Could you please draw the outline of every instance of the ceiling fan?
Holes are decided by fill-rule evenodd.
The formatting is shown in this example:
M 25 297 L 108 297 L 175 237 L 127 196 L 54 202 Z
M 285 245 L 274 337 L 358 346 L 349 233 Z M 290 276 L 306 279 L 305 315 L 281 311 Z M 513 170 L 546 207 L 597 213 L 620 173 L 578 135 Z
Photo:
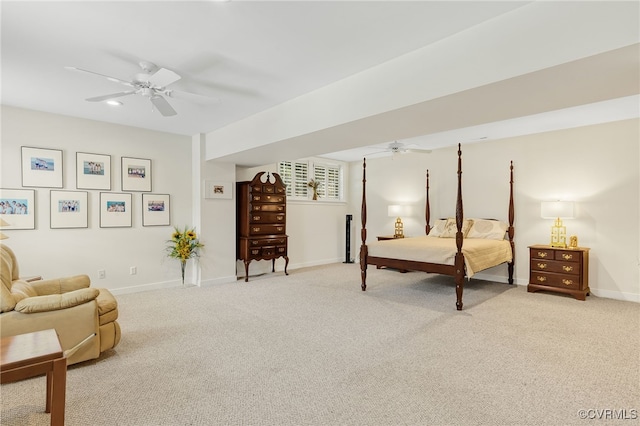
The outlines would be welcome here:
M 99 76 L 111 81 L 119 83 L 131 89 L 125 91 L 85 99 L 86 101 L 93 102 L 98 102 L 110 100 L 121 97 L 136 94 L 148 98 L 155 108 L 165 117 L 177 115 L 176 110 L 172 107 L 165 97 L 174 98 L 183 98 L 196 97 L 211 100 L 212 98 L 198 94 L 174 90 L 166 87 L 181 79 L 181 76 L 174 72 L 165 68 L 160 68 L 150 62 L 142 61 L 138 63 L 142 72 L 135 74 L 131 81 L 124 80 L 95 72 L 75 67 L 64 67 L 69 70 L 78 71 Z
M 382 151 L 380 151 L 370 154 L 373 155 L 384 153 L 390 153 L 394 155 L 408 153 L 431 153 L 431 150 L 419 148 L 414 145 L 407 145 L 401 142 L 395 141 L 388 144 L 386 148 Z

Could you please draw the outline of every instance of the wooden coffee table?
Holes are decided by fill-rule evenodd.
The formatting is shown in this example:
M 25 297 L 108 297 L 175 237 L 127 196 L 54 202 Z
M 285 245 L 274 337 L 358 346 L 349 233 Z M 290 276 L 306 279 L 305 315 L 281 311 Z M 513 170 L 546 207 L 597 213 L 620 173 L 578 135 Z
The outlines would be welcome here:
M 19 335 L 1 338 L 0 361 L 0 383 L 13 382 L 46 373 L 47 378 L 46 385 L 46 412 L 51 414 L 51 426 L 64 426 L 67 364 L 56 331 L 52 329 Z

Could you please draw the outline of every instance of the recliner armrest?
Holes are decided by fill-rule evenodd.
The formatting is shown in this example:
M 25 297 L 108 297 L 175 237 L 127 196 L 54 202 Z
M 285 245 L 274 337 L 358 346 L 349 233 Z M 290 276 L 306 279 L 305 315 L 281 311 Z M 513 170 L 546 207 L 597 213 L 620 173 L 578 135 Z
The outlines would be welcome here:
M 68 292 L 61 294 L 55 294 L 31 297 L 23 299 L 16 304 L 14 310 L 23 313 L 29 313 L 44 312 L 64 309 L 86 303 L 97 298 L 99 294 L 99 290 L 95 288 L 85 288 Z
M 75 276 L 62 278 L 41 280 L 30 282 L 29 284 L 36 292 L 39 296 L 46 295 L 61 294 L 76 290 L 90 287 L 91 282 L 89 276 L 85 275 L 77 275 Z

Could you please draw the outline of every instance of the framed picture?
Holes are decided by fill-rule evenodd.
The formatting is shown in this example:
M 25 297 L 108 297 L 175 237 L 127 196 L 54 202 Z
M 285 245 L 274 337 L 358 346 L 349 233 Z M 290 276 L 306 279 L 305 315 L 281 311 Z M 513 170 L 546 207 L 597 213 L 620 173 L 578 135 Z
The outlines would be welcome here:
M 205 181 L 205 198 L 212 199 L 232 199 L 232 184 L 229 182 L 223 182 Z
M 27 147 L 23 146 L 21 155 L 22 167 L 22 186 L 29 187 L 40 187 L 63 188 L 63 175 L 62 150 Z
M 106 155 L 76 152 L 76 189 L 94 189 L 111 190 L 111 155 Z
M 166 226 L 170 225 L 170 194 L 156 194 L 144 193 L 142 196 L 142 222 L 143 226 Z
M 2 224 L 2 229 L 35 229 L 35 190 L 13 189 L 0 189 L 0 218 L 6 225 Z
M 132 194 L 125 193 L 100 192 L 100 228 L 117 227 L 132 227 Z
M 88 192 L 84 191 L 70 191 L 50 190 L 50 228 L 54 229 L 65 228 L 88 228 Z
M 152 187 L 151 163 L 151 159 L 143 159 L 126 157 L 122 157 L 122 166 L 121 170 L 122 178 L 122 191 L 137 191 L 150 192 Z

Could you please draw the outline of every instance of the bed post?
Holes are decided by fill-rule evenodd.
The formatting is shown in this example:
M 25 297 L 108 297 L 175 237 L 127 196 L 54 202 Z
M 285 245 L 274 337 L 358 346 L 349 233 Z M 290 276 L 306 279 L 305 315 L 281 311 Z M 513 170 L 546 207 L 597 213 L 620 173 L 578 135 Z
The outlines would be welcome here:
M 462 162 L 461 143 L 458 146 L 458 184 L 456 206 L 456 224 L 457 228 L 456 237 L 456 242 L 457 252 L 455 256 L 455 276 L 456 294 L 457 298 L 456 305 L 457 310 L 462 310 L 463 304 L 462 300 L 465 272 L 464 261 L 464 257 L 462 252 L 463 238 L 462 230 L 463 216 L 462 187 Z
M 361 238 L 362 242 L 360 252 L 361 285 L 362 291 L 366 291 L 366 279 L 367 263 L 368 249 L 366 245 L 366 239 L 367 235 L 366 226 L 367 217 L 366 194 L 366 157 L 363 161 L 362 193 L 361 216 L 362 225 L 361 234 Z
M 513 226 L 514 222 L 515 212 L 514 208 L 513 187 L 513 161 L 511 161 L 510 168 L 510 192 L 509 207 L 508 216 L 509 220 L 508 235 L 511 247 L 512 253 L 512 261 L 508 263 L 508 280 L 509 284 L 513 284 L 514 280 L 513 277 L 515 257 L 515 252 L 514 235 L 515 231 Z
M 425 235 L 428 235 L 430 231 L 430 210 L 429 189 L 429 170 L 427 170 L 426 175 L 426 195 L 425 216 L 426 222 L 425 231 Z

